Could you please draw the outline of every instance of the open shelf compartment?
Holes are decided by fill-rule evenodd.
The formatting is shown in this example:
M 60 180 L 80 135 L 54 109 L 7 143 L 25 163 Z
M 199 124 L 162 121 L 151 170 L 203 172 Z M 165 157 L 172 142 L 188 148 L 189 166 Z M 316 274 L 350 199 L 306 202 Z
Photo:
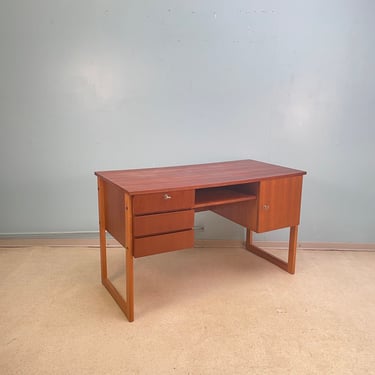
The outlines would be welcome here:
M 198 211 L 209 209 L 216 206 L 247 201 L 256 199 L 256 194 L 251 194 L 245 193 L 238 191 L 231 186 L 226 187 L 204 188 L 195 190 L 195 204 L 194 208 Z

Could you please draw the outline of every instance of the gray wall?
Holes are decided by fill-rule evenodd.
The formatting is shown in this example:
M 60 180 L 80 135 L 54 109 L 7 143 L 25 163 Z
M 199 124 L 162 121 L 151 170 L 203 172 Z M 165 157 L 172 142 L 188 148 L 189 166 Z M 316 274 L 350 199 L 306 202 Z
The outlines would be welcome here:
M 300 241 L 374 242 L 375 127 L 375 74 L 375 2 L 361 0 L 269 1 L 209 0 L 179 1 L 41 0 L 37 1 L 3 0 L 0 4 L 0 234 L 97 230 L 97 208 L 95 170 L 173 165 L 250 158 L 307 170 L 304 186 Z M 197 224 L 207 228 L 200 236 L 204 238 L 241 238 L 242 228 L 206 212 L 197 216 Z M 277 233 L 264 235 L 262 239 L 280 239 Z

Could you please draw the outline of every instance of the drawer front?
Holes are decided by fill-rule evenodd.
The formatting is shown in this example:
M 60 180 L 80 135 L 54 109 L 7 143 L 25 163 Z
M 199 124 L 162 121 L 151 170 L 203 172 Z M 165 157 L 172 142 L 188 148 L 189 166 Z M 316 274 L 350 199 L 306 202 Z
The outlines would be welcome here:
M 133 199 L 133 211 L 135 215 L 173 211 L 180 210 L 189 209 L 193 208 L 194 204 L 194 190 L 185 190 L 183 191 L 167 191 L 159 193 L 145 194 L 139 195 L 135 195 Z
M 134 245 L 133 254 L 135 258 L 139 257 L 167 252 L 177 250 L 189 248 L 193 247 L 194 243 L 194 233 L 192 229 L 189 230 L 159 235 L 137 238 L 134 239 Z
M 141 216 L 135 216 L 133 222 L 133 233 L 135 237 L 139 237 L 157 234 L 172 232 L 188 229 L 192 228 L 194 224 L 194 210 L 186 210 L 182 211 L 178 211 L 158 214 L 154 214 Z

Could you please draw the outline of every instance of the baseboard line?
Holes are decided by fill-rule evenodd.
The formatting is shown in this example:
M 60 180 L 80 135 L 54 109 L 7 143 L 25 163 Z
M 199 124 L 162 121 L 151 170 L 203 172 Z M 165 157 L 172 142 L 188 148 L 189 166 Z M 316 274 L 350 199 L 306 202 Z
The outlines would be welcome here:
M 8 238 L 6 237 L 0 238 L 0 248 L 14 248 L 37 246 L 60 247 L 99 247 L 99 240 L 97 236 L 90 235 L 85 237 L 76 237 L 70 238 L 63 236 L 59 238 L 55 237 L 44 238 L 42 237 L 16 237 Z M 342 251 L 375 251 L 375 243 L 349 243 L 327 242 L 299 242 L 297 246 L 298 250 Z M 245 242 L 238 240 L 195 240 L 194 248 L 243 248 Z M 288 248 L 288 241 L 253 241 L 257 246 L 265 249 L 284 250 Z M 122 246 L 117 241 L 112 238 L 107 238 L 107 247 L 118 247 Z
M 349 243 L 327 242 L 299 242 L 296 249 L 300 250 L 341 251 L 343 250 L 354 251 L 375 251 L 375 244 L 369 243 Z M 244 247 L 244 242 L 237 240 L 196 240 L 195 243 L 195 247 Z M 278 250 L 276 249 L 284 250 L 288 249 L 288 241 L 254 241 L 254 244 L 259 247 L 266 249 L 271 249 Z

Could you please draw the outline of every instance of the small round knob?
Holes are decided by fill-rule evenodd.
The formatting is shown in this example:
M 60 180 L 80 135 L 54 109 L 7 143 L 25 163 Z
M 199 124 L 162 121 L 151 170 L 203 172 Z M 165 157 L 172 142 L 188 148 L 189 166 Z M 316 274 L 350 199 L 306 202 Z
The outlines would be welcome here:
M 271 207 L 267 204 L 264 204 L 263 207 L 263 209 L 267 210 Z
M 170 195 L 166 194 L 164 194 L 163 197 L 165 200 L 168 200 L 172 198 Z

